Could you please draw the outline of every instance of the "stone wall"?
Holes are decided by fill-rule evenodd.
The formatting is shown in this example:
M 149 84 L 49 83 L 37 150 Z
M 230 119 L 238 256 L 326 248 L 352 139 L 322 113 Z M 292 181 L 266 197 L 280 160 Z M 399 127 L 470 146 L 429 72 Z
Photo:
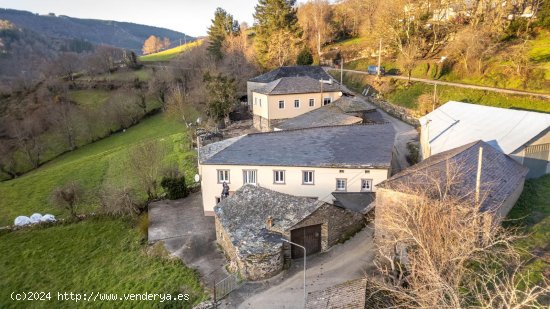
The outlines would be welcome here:
M 290 239 L 291 234 L 291 230 L 314 225 L 321 224 L 321 250 L 325 251 L 332 246 L 350 236 L 364 227 L 364 218 L 361 214 L 329 204 L 326 204 L 318 209 L 305 219 L 300 222 L 284 233 L 285 238 Z M 285 255 L 290 257 L 289 252 L 285 251 Z
M 216 236 L 217 242 L 222 248 L 229 262 L 228 270 L 232 272 L 239 271 L 240 275 L 247 280 L 255 281 L 272 277 L 282 271 L 284 262 L 282 251 L 267 250 L 262 253 L 249 254 L 243 255 L 238 253 L 238 248 L 234 246 L 229 236 L 221 224 L 218 218 L 216 216 L 215 220 Z M 266 244 L 268 247 L 270 244 Z
M 275 119 L 269 120 L 263 117 L 254 114 L 253 117 L 253 127 L 258 130 L 262 132 L 268 132 L 270 131 L 280 123 L 281 123 L 287 120 L 288 119 Z
M 387 102 L 383 100 L 377 99 L 373 97 L 365 97 L 367 101 L 375 105 L 390 115 L 394 117 L 403 121 L 404 122 L 416 127 L 420 126 L 419 121 L 415 113 L 411 110 L 407 108 L 395 105 Z

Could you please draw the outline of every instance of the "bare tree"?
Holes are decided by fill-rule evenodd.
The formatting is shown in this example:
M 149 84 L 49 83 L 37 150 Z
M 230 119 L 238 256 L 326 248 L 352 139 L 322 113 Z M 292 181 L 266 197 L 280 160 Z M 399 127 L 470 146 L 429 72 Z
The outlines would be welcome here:
M 109 215 L 116 216 L 135 216 L 141 214 L 141 206 L 137 198 L 135 190 L 128 186 L 124 186 L 119 188 L 112 186 L 108 186 L 100 192 L 100 198 L 103 212 Z
M 318 58 L 321 54 L 321 46 L 330 40 L 331 36 L 331 32 L 330 21 L 332 13 L 331 7 L 329 2 L 325 0 L 311 0 L 300 6 L 299 7 L 297 12 L 298 22 L 303 30 L 304 37 L 312 49 L 317 51 Z
M 447 163 L 446 172 L 421 175 L 412 183 L 401 183 L 395 188 L 399 193 L 382 194 L 382 200 L 377 195 L 376 222 L 376 239 L 380 255 L 377 265 L 384 278 L 379 284 L 378 289 L 390 293 L 406 308 L 464 308 L 468 307 L 491 308 L 518 308 L 537 307 L 541 296 L 550 292 L 548 284 L 535 286 L 521 271 L 522 260 L 513 243 L 518 239 L 516 231 L 503 228 L 494 210 L 482 211 L 482 206 L 486 192 L 481 191 L 480 198 L 476 198 L 474 190 L 461 189 L 464 174 L 473 172 L 462 168 L 461 164 Z
M 156 140 L 150 140 L 133 147 L 128 154 L 128 166 L 130 171 L 137 181 L 143 191 L 145 191 L 150 201 L 158 197 L 159 179 L 165 166 L 165 158 L 167 151 L 166 146 L 162 143 Z
M 82 198 L 83 192 L 82 188 L 78 182 L 73 181 L 55 189 L 52 194 L 52 202 L 57 206 L 65 210 L 69 211 L 73 218 L 77 218 L 76 209 L 79 203 Z

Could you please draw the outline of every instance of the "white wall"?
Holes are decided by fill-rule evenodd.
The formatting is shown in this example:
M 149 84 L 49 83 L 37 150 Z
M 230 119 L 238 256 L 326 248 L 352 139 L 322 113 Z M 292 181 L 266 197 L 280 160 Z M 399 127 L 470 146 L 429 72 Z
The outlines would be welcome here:
M 201 186 L 204 210 L 207 215 L 213 215 L 213 208 L 216 203 L 216 197 L 220 197 L 222 190 L 222 184 L 217 183 L 217 170 L 223 169 L 230 170 L 230 178 L 229 187 L 232 192 L 238 190 L 243 184 L 243 170 L 248 169 L 253 170 L 257 170 L 257 181 L 260 186 L 281 192 L 297 196 L 314 197 L 331 203 L 333 199 L 331 193 L 336 191 L 336 178 L 347 178 L 347 192 L 360 192 L 361 188 L 361 179 L 372 179 L 373 185 L 373 192 L 375 185 L 388 178 L 389 173 L 389 169 L 355 169 L 333 168 L 289 167 L 265 166 L 246 166 L 224 165 L 199 165 L 199 172 L 201 176 Z M 302 170 L 314 170 L 314 185 L 308 185 L 302 184 Z M 285 170 L 285 184 L 274 184 L 274 170 Z M 339 173 L 341 169 L 344 173 Z
M 266 95 L 255 92 L 253 92 L 252 97 L 253 114 L 257 115 L 270 120 L 287 119 L 295 117 L 318 108 L 322 106 L 324 98 L 331 98 L 331 102 L 333 102 L 342 96 L 342 92 L 327 92 L 319 93 L 299 94 L 277 95 Z M 294 100 L 300 100 L 300 107 L 295 109 L 294 105 Z M 282 109 L 279 108 L 279 101 L 285 101 L 285 107 Z M 314 99 L 314 107 L 309 106 L 309 99 Z M 261 107 L 259 103 L 260 98 L 262 102 Z

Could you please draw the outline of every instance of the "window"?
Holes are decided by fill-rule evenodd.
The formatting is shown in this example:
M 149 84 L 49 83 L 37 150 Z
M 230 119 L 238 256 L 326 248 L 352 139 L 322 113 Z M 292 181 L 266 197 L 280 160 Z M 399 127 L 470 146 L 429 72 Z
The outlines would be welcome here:
M 363 192 L 368 191 L 372 191 L 372 179 L 362 179 L 361 182 L 361 191 Z
M 218 183 L 222 183 L 224 182 L 229 183 L 230 181 L 229 174 L 229 170 L 217 170 Z
M 315 103 L 315 100 L 313 99 L 309 99 L 309 105 L 310 107 L 314 107 Z
M 314 171 L 303 171 L 303 184 L 307 184 L 310 185 L 314 184 Z
M 282 100 L 281 100 L 277 103 L 279 103 L 279 109 L 284 109 L 285 107 L 285 102 Z
M 294 100 L 294 106 L 295 108 L 299 108 L 300 106 L 300 100 L 296 99 L 298 100 Z
M 274 183 L 277 184 L 284 184 L 285 182 L 285 171 L 283 170 L 275 170 L 274 173 Z
M 331 99 L 330 97 L 327 97 L 323 99 L 323 105 L 325 105 L 330 104 L 332 100 Z
M 219 197 L 215 197 L 216 204 L 219 204 L 221 202 L 221 198 Z
M 343 178 L 339 178 L 337 179 L 336 180 L 336 191 L 346 191 L 347 187 L 347 180 Z
M 255 97 L 254 100 L 254 105 L 257 105 L 258 100 L 259 99 Z
M 257 176 L 256 170 L 243 170 L 243 183 L 246 184 L 256 184 L 256 174 Z
M 262 100 L 260 97 L 259 101 L 259 105 L 261 108 L 262 104 Z

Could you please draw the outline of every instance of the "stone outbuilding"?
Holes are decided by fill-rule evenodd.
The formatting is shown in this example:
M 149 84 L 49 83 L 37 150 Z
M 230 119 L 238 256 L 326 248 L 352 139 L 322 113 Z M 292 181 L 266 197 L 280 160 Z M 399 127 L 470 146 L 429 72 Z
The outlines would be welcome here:
M 286 239 L 306 247 L 307 255 L 324 251 L 340 241 L 346 239 L 364 226 L 362 214 L 315 199 L 288 195 L 264 188 L 248 184 L 236 191 L 234 195 L 224 199 L 215 207 L 215 221 L 217 241 L 222 248 L 230 262 L 229 270 L 234 271 L 239 271 L 242 276 L 248 280 L 261 280 L 274 276 L 284 268 L 286 262 L 293 258 L 303 258 L 303 250 L 282 240 Z
M 392 206 L 405 200 L 415 198 L 414 192 L 422 192 L 427 195 L 438 199 L 438 189 L 444 188 L 446 195 L 454 197 L 468 205 L 476 205 L 475 198 L 479 152 L 482 147 L 482 164 L 480 176 L 479 199 L 479 210 L 487 214 L 487 219 L 498 224 L 504 218 L 515 204 L 522 192 L 528 169 L 517 162 L 509 156 L 504 154 L 487 143 L 480 140 L 456 148 L 433 155 L 427 159 L 398 173 L 377 185 L 375 216 L 375 240 L 385 236 L 383 225 L 384 212 Z

